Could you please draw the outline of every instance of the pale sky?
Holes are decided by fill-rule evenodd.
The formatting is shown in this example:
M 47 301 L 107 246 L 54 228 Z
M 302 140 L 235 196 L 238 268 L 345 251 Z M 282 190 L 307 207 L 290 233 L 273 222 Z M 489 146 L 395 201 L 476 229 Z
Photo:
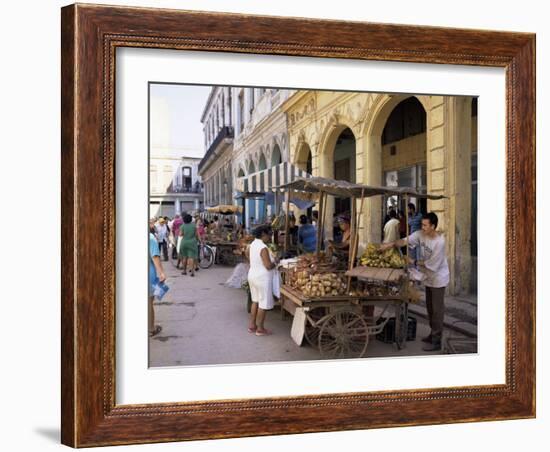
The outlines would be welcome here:
M 212 86 L 186 85 L 172 85 L 150 84 L 151 104 L 151 132 L 153 145 L 161 145 L 171 148 L 192 148 L 200 151 L 202 156 L 205 151 L 203 130 L 200 118 Z

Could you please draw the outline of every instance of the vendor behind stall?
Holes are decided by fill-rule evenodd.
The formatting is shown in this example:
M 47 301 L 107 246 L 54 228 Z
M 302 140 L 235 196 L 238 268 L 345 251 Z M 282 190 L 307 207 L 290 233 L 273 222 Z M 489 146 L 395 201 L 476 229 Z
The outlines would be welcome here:
M 300 215 L 300 226 L 298 232 L 298 248 L 300 252 L 311 253 L 316 252 L 317 238 L 317 229 L 314 225 L 310 224 L 306 215 Z
M 433 211 L 422 216 L 421 223 L 421 230 L 415 231 L 406 238 L 380 245 L 380 249 L 385 250 L 393 247 L 410 246 L 419 248 L 419 259 L 415 256 L 411 258 L 412 262 L 424 276 L 425 297 L 431 331 L 429 335 L 421 340 L 428 343 L 422 350 L 429 351 L 439 351 L 442 347 L 442 338 L 444 315 L 444 298 L 445 288 L 449 282 L 449 269 L 445 249 L 445 237 L 437 231 L 438 217 Z
M 225 232 L 230 232 L 232 231 L 234 227 L 230 219 L 228 218 L 226 218 L 224 224 L 223 223 L 223 228 Z
M 333 255 L 339 258 L 343 258 L 347 261 L 349 253 L 350 244 L 351 238 L 351 232 L 350 217 L 343 215 L 338 218 L 338 222 L 339 226 L 342 231 L 342 240 L 339 242 L 329 241 L 328 250 L 329 255 Z

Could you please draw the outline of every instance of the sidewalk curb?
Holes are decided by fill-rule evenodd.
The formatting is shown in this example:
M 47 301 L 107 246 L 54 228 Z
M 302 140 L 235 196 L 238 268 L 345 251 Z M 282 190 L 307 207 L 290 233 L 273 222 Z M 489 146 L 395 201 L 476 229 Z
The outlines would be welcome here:
M 446 315 L 444 321 L 444 327 L 457 332 L 471 338 L 477 338 L 477 326 L 467 322 L 462 321 L 453 317 Z M 421 306 L 409 304 L 409 313 L 419 316 L 425 319 L 428 319 L 427 313 L 418 308 Z M 471 325 L 471 329 L 461 327 L 456 325 L 458 324 L 465 325 Z

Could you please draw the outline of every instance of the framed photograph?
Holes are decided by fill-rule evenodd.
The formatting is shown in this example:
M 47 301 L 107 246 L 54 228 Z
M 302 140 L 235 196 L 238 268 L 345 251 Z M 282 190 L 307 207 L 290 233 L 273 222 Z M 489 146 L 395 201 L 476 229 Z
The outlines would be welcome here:
M 525 418 L 535 417 L 535 38 L 533 34 L 73 4 L 62 10 L 62 443 L 82 447 Z

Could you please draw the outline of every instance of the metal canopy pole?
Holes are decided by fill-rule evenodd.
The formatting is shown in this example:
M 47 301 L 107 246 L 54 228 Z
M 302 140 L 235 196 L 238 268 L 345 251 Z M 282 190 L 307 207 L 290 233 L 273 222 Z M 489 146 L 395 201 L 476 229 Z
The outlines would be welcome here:
M 399 315 L 396 315 L 396 330 L 397 334 L 396 338 L 396 342 L 398 349 L 404 348 L 403 347 L 406 342 L 406 338 L 408 327 L 408 303 L 407 301 L 402 305 L 400 305 L 399 311 Z M 406 272 L 409 262 L 409 245 L 408 241 L 409 233 L 408 210 L 409 199 L 408 194 L 405 194 L 406 224 L 406 260 L 404 268 Z M 408 289 L 408 283 L 407 285 L 407 291 Z
M 351 201 L 351 211 L 350 226 L 351 228 L 350 241 L 348 249 L 349 250 L 348 255 L 348 266 L 350 270 L 352 268 L 353 256 L 353 249 L 355 244 L 356 234 L 357 229 L 356 226 L 356 212 L 357 208 L 355 198 L 352 197 L 350 201 Z
M 327 212 L 328 194 L 326 193 L 324 193 L 323 204 L 323 212 L 322 221 L 321 236 L 321 240 L 324 236 L 326 221 Z
M 287 192 L 286 209 L 285 234 L 284 251 L 285 256 L 288 250 L 289 240 L 289 215 L 290 199 L 292 191 L 292 189 L 288 189 L 290 190 Z
M 354 267 L 357 254 L 359 237 L 358 234 L 359 225 L 363 210 L 364 202 L 364 189 L 362 189 L 361 194 L 361 199 L 359 211 L 359 215 L 353 215 L 356 217 L 354 221 L 355 228 L 352 242 L 352 246 L 350 250 L 349 270 L 352 270 Z M 351 282 L 351 276 L 348 276 L 347 283 L 347 290 L 349 293 Z M 351 199 L 353 203 L 352 208 L 355 214 L 356 209 L 355 199 Z
M 408 240 L 409 235 L 408 206 L 409 202 L 408 201 L 408 194 L 405 194 L 405 204 L 406 232 L 406 237 Z M 408 241 L 407 239 L 406 252 L 406 266 L 404 267 L 408 266 L 409 260 L 409 250 Z
M 319 206 L 318 229 L 317 234 L 316 253 L 317 257 L 319 257 L 321 245 L 322 232 L 324 228 L 324 200 L 326 196 L 323 192 L 320 192 L 319 201 Z

